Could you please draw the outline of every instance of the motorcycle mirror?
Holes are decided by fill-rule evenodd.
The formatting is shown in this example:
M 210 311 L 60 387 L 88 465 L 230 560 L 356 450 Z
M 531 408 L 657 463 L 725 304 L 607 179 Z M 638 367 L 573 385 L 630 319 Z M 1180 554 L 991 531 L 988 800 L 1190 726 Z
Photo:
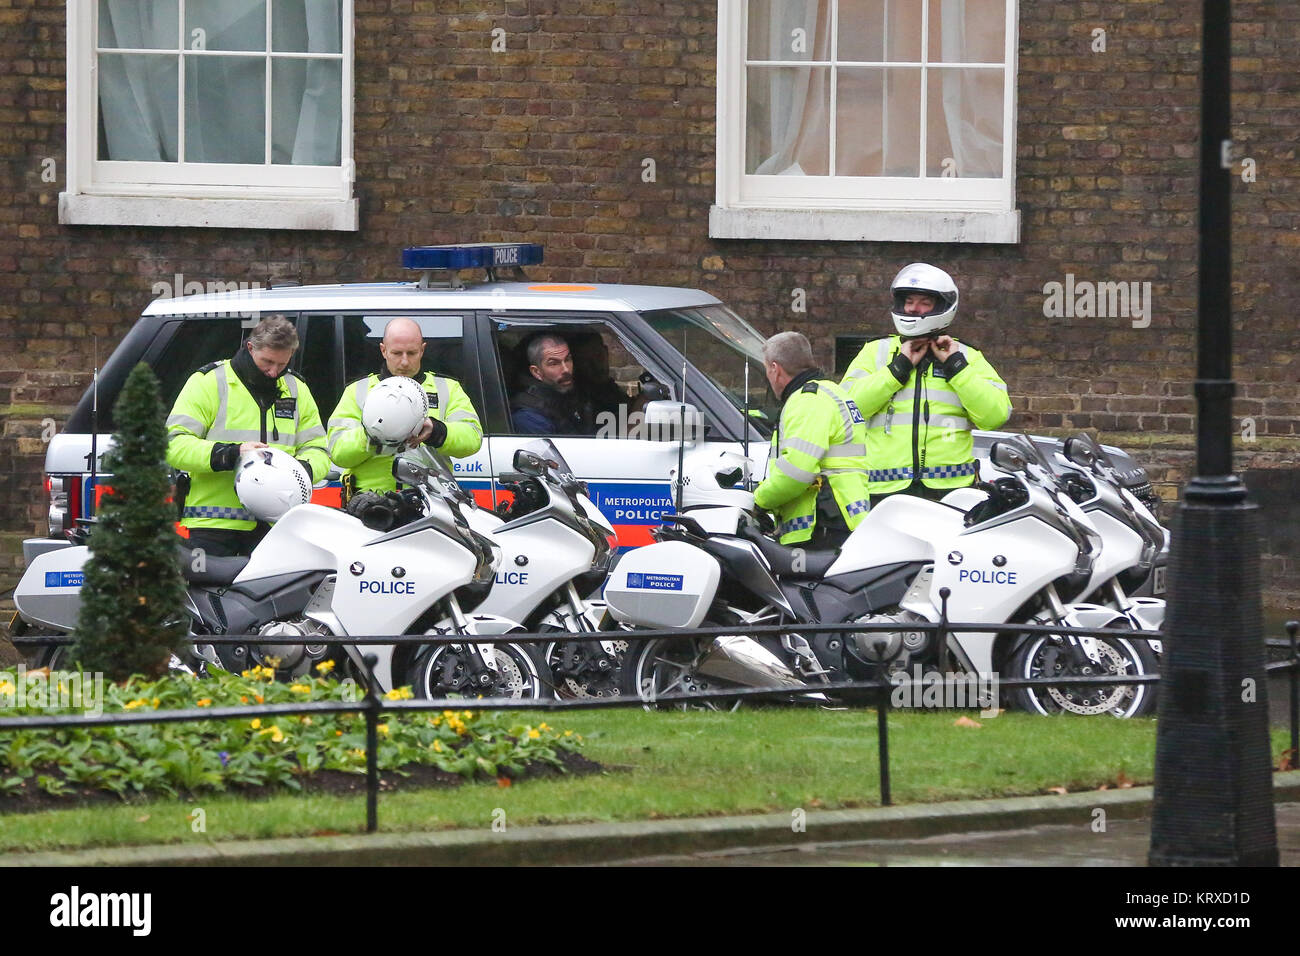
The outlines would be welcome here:
M 392 470 L 393 477 L 402 484 L 411 485 L 421 484 L 426 474 L 426 470 L 417 463 L 407 458 L 399 456 L 394 459 Z
M 1018 472 L 1023 472 L 1027 470 L 1028 462 L 1021 451 L 1006 441 L 998 441 L 993 443 L 990 450 L 990 459 L 995 466 L 1005 471 Z
M 515 470 L 531 477 L 541 476 L 546 470 L 547 462 L 537 455 L 524 449 L 517 449 L 513 461 Z
M 1078 437 L 1066 438 L 1064 445 L 1064 456 L 1073 463 L 1087 468 L 1091 468 L 1095 460 L 1092 450 L 1086 441 Z

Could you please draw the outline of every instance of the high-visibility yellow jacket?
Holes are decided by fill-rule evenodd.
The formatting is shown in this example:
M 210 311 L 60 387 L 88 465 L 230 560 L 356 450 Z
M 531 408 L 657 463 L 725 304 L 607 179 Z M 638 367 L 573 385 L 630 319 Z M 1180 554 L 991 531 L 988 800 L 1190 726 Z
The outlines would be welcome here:
M 329 419 L 327 449 L 336 464 L 351 471 L 356 478 L 356 490 L 382 492 L 396 489 L 396 483 L 392 473 L 394 455 L 381 453 L 366 433 L 362 419 L 366 396 L 382 380 L 377 373 L 349 384 Z M 466 457 L 478 451 L 482 443 L 482 428 L 471 400 L 456 380 L 425 372 L 419 380 L 429 399 L 430 417 L 442 421 L 447 427 L 447 437 L 438 450 L 452 457 Z
M 778 426 L 773 435 L 766 478 L 755 491 L 755 503 L 774 514 L 781 543 L 790 544 L 812 539 L 817 519 L 817 496 L 823 484 L 827 482 L 847 529 L 857 528 L 870 508 L 865 453 L 866 429 L 863 416 L 842 388 L 832 381 L 815 378 L 816 369 L 795 378 L 786 389 Z
M 931 358 L 912 369 L 906 381 L 900 382 L 888 365 L 901 348 L 901 337 L 896 335 L 868 342 L 850 365 L 842 384 L 867 418 L 867 456 L 870 466 L 870 491 L 873 496 L 904 490 L 917 478 L 928 488 L 947 489 L 971 485 L 979 472 L 974 460 L 972 428 L 995 429 L 1006 423 L 1012 409 L 1007 386 L 977 349 L 956 341 L 956 350 L 964 355 L 967 365 L 950 380 Z
M 276 381 L 279 398 L 263 411 L 233 369 L 229 359 L 207 365 L 192 374 L 180 392 L 166 421 L 169 437 L 167 460 L 172 467 L 189 472 L 191 482 L 181 521 L 185 527 L 253 530 L 257 522 L 242 506 L 234 490 L 234 471 L 213 471 L 211 459 L 214 447 L 220 443 L 264 442 L 310 464 L 313 482 L 323 479 L 331 466 L 325 448 L 325 432 L 314 400 L 306 383 L 287 371 Z

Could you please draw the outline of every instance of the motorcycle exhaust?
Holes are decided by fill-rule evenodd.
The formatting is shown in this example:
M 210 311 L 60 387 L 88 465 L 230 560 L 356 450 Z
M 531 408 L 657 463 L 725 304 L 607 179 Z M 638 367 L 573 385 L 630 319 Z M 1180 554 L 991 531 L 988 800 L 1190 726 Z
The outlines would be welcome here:
M 696 673 L 747 686 L 797 689 L 806 690 L 808 686 L 800 679 L 777 657 L 752 639 L 741 635 L 717 637 L 712 644 L 696 669 Z

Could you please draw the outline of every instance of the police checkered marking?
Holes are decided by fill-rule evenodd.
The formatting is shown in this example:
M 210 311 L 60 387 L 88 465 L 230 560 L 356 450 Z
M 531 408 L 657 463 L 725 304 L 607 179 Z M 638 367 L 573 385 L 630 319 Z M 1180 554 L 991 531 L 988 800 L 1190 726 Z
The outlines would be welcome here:
M 218 518 L 253 521 L 257 520 L 247 510 L 227 507 L 199 506 L 192 507 L 186 506 L 184 510 L 184 517 L 205 518 Z

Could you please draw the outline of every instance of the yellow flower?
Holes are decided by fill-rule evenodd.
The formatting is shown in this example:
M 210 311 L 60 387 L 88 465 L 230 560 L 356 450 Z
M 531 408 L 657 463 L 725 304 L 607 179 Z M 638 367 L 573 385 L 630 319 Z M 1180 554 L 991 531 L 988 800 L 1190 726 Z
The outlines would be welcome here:
M 310 716 L 304 716 L 300 718 L 301 724 L 306 725 L 311 725 L 313 722 Z
M 536 729 L 530 728 L 528 731 L 528 737 L 531 739 L 536 739 L 540 737 L 540 732 Z
M 389 727 L 387 723 L 377 724 L 376 727 L 377 732 L 387 737 L 389 733 Z
M 442 752 L 442 748 L 441 744 L 439 740 L 435 739 L 433 742 L 432 747 L 434 751 L 440 753 Z
M 392 690 L 385 694 L 385 698 L 389 700 L 397 700 L 412 699 L 413 695 L 410 689 L 406 687 L 401 687 Z
M 241 672 L 241 677 L 247 679 L 253 676 L 254 672 L 249 670 L 245 670 Z M 260 668 L 255 668 L 255 670 L 260 670 Z
M 300 693 L 311 693 L 311 686 L 300 684 L 294 684 L 289 687 L 291 692 Z
M 285 739 L 284 735 L 278 726 L 273 725 L 270 729 L 272 742 L 279 743 Z
M 14 684 L 5 681 L 0 683 L 0 694 L 8 695 L 13 693 L 16 689 Z
M 455 718 L 455 713 L 450 710 L 443 710 L 443 717 L 449 720 Z
M 354 749 L 349 751 L 349 754 L 355 757 L 361 758 L 365 758 L 365 751 L 361 749 Z
M 321 674 L 326 674 L 331 672 L 335 667 L 335 662 L 332 660 L 327 660 L 321 662 L 316 665 L 315 670 Z
M 547 723 L 543 722 L 539 724 L 539 730 L 546 731 L 551 729 Z
M 469 710 L 463 712 L 464 719 L 469 720 L 473 719 L 475 713 Z
M 124 705 L 124 709 L 131 710 L 142 706 L 148 702 L 143 699 L 137 699 L 129 702 Z
M 440 726 L 442 722 L 443 718 L 439 717 L 432 717 L 429 721 L 431 726 L 436 727 Z
M 335 733 L 336 737 L 339 737 L 343 735 L 343 731 L 341 730 L 336 730 Z
M 197 701 L 196 705 L 200 707 L 205 707 L 211 705 L 212 701 L 210 698 L 204 698 Z
M 563 736 L 568 737 L 572 736 L 574 731 L 570 730 L 566 730 Z
M 158 709 L 161 703 L 160 698 L 156 697 L 152 699 L 152 706 L 154 709 Z
M 250 723 L 250 728 L 255 730 L 261 728 L 261 722 L 260 718 L 254 718 Z

